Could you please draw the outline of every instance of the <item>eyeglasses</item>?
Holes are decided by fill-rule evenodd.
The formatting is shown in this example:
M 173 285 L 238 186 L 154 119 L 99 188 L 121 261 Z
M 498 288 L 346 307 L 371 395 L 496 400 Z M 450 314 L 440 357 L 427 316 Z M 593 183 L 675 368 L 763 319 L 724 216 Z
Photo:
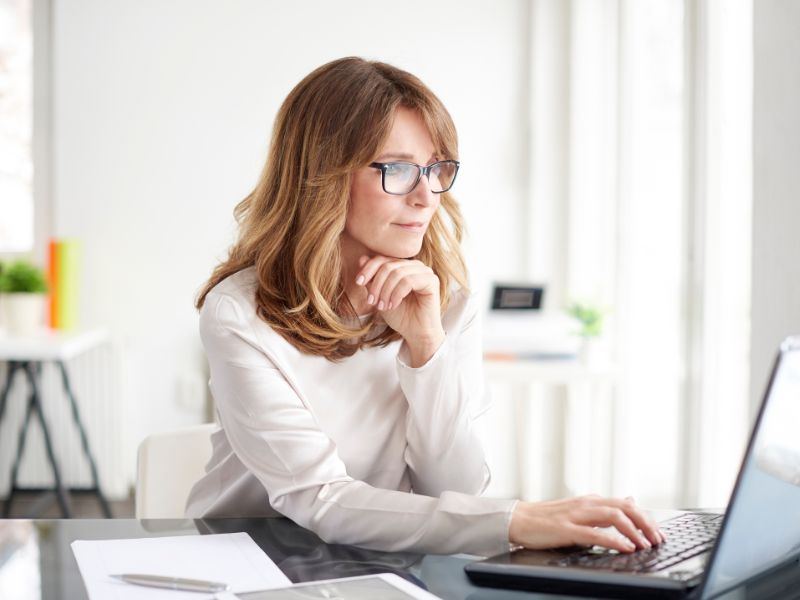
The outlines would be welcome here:
M 395 195 L 405 195 L 414 190 L 423 175 L 428 177 L 431 192 L 436 194 L 446 192 L 453 186 L 461 162 L 454 160 L 445 160 L 436 162 L 427 166 L 423 166 L 408 162 L 391 162 L 387 163 L 373 162 L 369 166 L 380 170 L 382 177 L 382 187 L 385 193 Z

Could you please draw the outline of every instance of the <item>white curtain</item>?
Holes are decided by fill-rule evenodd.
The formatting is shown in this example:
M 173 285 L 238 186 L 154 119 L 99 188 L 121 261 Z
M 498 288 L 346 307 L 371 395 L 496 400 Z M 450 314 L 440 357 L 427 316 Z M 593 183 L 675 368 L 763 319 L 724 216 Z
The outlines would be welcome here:
M 515 425 L 533 441 L 518 458 L 516 487 L 530 499 L 591 492 L 634 496 L 646 506 L 718 506 L 725 503 L 743 450 L 748 422 L 748 370 L 750 227 L 750 105 L 751 91 L 750 4 L 745 0 L 721 0 L 534 0 L 530 6 L 530 139 L 529 202 L 522 220 L 528 242 L 525 278 L 548 283 L 548 307 L 557 309 L 573 301 L 591 302 L 609 311 L 604 334 L 617 372 L 614 386 L 572 386 L 568 391 L 530 390 L 516 404 L 526 409 Z

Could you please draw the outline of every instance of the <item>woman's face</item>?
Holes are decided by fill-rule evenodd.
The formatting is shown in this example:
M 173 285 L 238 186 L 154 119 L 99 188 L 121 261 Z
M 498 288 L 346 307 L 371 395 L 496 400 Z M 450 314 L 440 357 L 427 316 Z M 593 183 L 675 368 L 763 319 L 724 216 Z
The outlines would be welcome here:
M 363 167 L 354 174 L 351 187 L 349 208 L 342 240 L 342 246 L 345 256 L 350 257 L 381 255 L 396 258 L 411 258 L 419 253 L 425 232 L 432 217 L 439 205 L 439 195 L 431 192 L 427 176 L 421 177 L 416 187 L 406 195 L 392 195 L 383 191 L 380 170 L 370 167 Z M 437 160 L 433 143 L 421 117 L 416 111 L 402 107 L 397 109 L 391 130 L 384 146 L 374 162 L 404 161 L 426 166 Z

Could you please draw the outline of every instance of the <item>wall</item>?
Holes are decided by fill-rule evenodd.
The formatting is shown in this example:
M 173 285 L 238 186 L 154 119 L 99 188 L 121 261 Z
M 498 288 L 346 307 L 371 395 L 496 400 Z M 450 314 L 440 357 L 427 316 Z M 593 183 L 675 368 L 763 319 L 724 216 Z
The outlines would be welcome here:
M 787 0 L 758 0 L 754 5 L 754 118 L 753 141 L 754 158 L 753 179 L 753 254 L 752 273 L 751 406 L 755 408 L 765 385 L 778 343 L 788 334 L 800 334 L 800 169 L 800 110 L 800 70 L 797 65 L 800 54 L 800 37 L 797 33 L 800 20 L 800 3 Z
M 478 286 L 485 287 L 490 278 L 517 280 L 522 267 L 521 232 L 514 222 L 524 198 L 525 135 L 523 97 L 527 85 L 524 43 L 527 8 L 524 0 L 411 2 L 391 7 L 361 0 L 341 4 L 317 0 L 298 3 L 246 0 L 219 2 L 187 0 L 158 1 L 56 0 L 53 13 L 53 99 L 52 208 L 49 217 L 55 235 L 79 237 L 84 246 L 81 317 L 84 326 L 107 326 L 125 350 L 126 463 L 133 469 L 135 447 L 145 434 L 202 421 L 203 363 L 192 299 L 233 238 L 232 208 L 254 185 L 266 153 L 272 121 L 283 98 L 304 75 L 326 61 L 350 54 L 389 61 L 420 76 L 444 100 L 460 129 L 462 166 L 457 189 L 472 237 L 470 259 Z

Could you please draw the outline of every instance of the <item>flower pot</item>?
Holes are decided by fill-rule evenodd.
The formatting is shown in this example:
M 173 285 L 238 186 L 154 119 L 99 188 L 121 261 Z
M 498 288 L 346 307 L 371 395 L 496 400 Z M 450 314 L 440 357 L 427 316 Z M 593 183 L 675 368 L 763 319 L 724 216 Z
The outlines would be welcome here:
M 6 293 L 3 300 L 4 318 L 5 327 L 11 335 L 30 335 L 41 331 L 44 327 L 44 318 L 46 303 L 46 295 L 39 293 Z
M 592 337 L 583 337 L 579 352 L 579 356 L 582 363 L 589 368 L 595 368 L 603 366 L 608 361 L 608 350 L 603 339 Z

